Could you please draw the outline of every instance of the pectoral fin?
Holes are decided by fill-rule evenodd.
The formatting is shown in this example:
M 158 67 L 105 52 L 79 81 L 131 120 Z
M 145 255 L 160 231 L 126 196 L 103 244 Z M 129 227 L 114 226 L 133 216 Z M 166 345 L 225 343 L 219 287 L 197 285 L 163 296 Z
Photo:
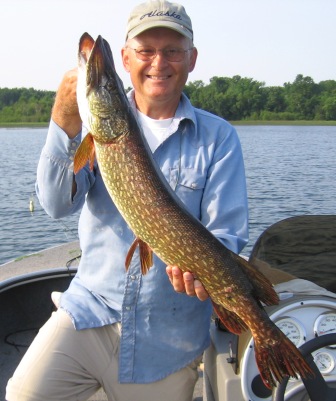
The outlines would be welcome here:
M 87 134 L 81 143 L 79 147 L 76 152 L 74 160 L 74 173 L 77 174 L 89 161 L 89 165 L 91 172 L 93 169 L 94 162 L 95 156 L 95 149 L 94 144 L 93 137 L 91 134 Z
M 148 272 L 150 268 L 153 264 L 153 252 L 149 246 L 145 242 L 138 238 L 136 238 L 132 244 L 127 254 L 125 263 L 126 271 L 129 268 L 132 258 L 137 247 L 138 245 L 139 247 L 139 252 L 140 258 L 141 270 L 144 275 Z

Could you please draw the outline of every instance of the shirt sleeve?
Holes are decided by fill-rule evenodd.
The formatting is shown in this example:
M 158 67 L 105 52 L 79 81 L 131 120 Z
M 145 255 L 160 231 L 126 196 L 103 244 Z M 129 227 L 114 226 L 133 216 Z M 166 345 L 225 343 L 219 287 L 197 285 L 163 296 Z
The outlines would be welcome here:
M 235 129 L 230 125 L 224 129 L 228 130 L 224 138 L 216 147 L 211 164 L 209 168 L 205 187 L 201 207 L 201 219 L 203 224 L 226 246 L 235 253 L 240 253 L 248 241 L 248 207 L 246 183 L 244 163 L 240 142 Z
M 82 133 L 79 133 L 75 138 L 71 139 L 65 133 L 56 123 L 51 120 L 47 136 L 46 142 L 42 150 L 37 169 L 36 192 L 41 205 L 48 214 L 54 218 L 60 218 L 71 215 L 79 210 L 83 205 L 86 194 L 95 181 L 94 173 L 90 171 L 88 167 L 84 167 L 76 176 L 73 172 L 73 162 L 76 151 L 81 141 Z M 73 181 L 75 180 L 77 188 L 75 195 L 72 195 Z

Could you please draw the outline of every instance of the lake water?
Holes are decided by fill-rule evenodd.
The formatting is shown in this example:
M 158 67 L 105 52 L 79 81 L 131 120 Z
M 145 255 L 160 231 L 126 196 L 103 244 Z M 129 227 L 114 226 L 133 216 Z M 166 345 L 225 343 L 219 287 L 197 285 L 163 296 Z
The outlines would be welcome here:
M 236 126 L 243 147 L 248 187 L 250 218 L 250 241 L 243 253 L 248 255 L 260 234 L 269 226 L 282 219 L 303 214 L 336 214 L 336 164 L 335 160 L 336 150 L 336 127 L 276 126 Z M 27 254 L 39 251 L 43 249 L 77 239 L 77 227 L 78 215 L 59 220 L 54 220 L 47 216 L 39 204 L 35 194 L 34 186 L 38 159 L 46 137 L 47 129 L 9 129 L 1 128 L 0 133 L 1 148 L 0 183 L 1 204 L 0 211 L 0 264 Z M 35 211 L 30 213 L 29 206 L 30 201 L 34 201 Z

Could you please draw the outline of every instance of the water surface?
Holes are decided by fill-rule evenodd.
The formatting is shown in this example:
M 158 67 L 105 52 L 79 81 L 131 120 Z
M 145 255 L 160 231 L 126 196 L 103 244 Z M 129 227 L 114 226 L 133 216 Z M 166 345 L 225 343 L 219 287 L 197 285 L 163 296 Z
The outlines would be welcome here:
M 335 214 L 336 187 L 335 183 L 336 167 L 335 161 L 336 149 L 336 127 L 264 126 L 238 126 L 237 129 L 243 148 L 247 179 L 250 219 L 250 242 L 243 252 L 248 256 L 254 243 L 263 230 L 281 219 L 302 214 Z M 23 128 L 7 129 L 3 127 L 0 131 L 1 172 L 0 191 L 1 196 L 0 219 L 0 264 L 46 248 L 77 239 L 77 227 L 78 215 L 58 220 L 51 219 L 40 206 L 36 197 L 34 185 L 36 176 L 36 169 L 40 153 L 45 141 L 47 130 L 43 128 L 35 129 Z M 29 209 L 29 203 L 32 199 L 36 208 L 32 214 Z

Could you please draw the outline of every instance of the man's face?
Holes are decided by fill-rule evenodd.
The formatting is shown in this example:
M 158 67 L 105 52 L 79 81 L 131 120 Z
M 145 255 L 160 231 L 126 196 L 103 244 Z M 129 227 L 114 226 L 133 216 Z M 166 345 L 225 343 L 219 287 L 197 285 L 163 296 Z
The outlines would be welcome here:
M 197 50 L 194 48 L 184 53 L 181 61 L 176 62 L 167 60 L 162 52 L 158 51 L 155 57 L 151 60 L 145 61 L 137 58 L 136 53 L 133 49 L 137 49 L 141 46 L 150 46 L 158 50 L 163 50 L 169 48 L 178 48 L 186 50 L 192 47 L 192 42 L 180 34 L 170 29 L 164 28 L 154 28 L 144 32 L 136 37 L 128 41 L 126 46 L 122 51 L 123 64 L 125 68 L 130 74 L 131 80 L 137 96 L 141 96 L 143 100 L 151 101 L 155 100 L 159 101 L 179 98 L 186 82 L 189 74 L 194 68 L 197 56 Z

